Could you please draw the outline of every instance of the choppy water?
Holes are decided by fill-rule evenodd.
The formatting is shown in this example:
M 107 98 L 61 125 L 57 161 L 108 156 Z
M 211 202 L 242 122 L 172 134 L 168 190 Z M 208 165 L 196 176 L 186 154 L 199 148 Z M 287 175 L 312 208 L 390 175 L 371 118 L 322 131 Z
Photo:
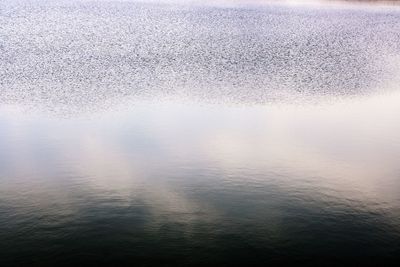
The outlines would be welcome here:
M 400 258 L 400 11 L 398 7 L 248 5 L 242 4 L 187 4 L 121 1 L 12 1 L 0 1 L 0 266 L 121 265 L 258 265 L 290 263 L 314 265 L 341 265 L 382 266 L 394 265 Z

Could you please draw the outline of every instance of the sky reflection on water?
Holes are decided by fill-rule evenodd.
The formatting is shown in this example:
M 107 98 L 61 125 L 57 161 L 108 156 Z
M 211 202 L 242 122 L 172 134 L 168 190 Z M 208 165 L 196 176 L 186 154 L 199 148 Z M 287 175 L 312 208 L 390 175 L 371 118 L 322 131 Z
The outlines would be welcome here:
M 0 266 L 119 265 L 225 265 L 265 265 L 269 263 L 290 263 L 383 265 L 394 263 L 400 253 L 400 95 L 400 17 L 398 8 L 300 6 L 186 5 L 106 1 L 6 1 L 0 3 Z
M 233 107 L 217 105 L 191 105 L 173 102 L 135 104 L 125 109 L 101 114 L 60 119 L 40 112 L 27 115 L 5 108 L 1 110 L 0 146 L 1 183 L 0 196 L 1 209 L 2 245 L 7 261 L 20 254 L 18 250 L 36 242 L 50 245 L 49 250 L 57 252 L 57 244 L 72 254 L 78 247 L 90 254 L 58 257 L 45 256 L 38 246 L 33 251 L 39 262 L 61 259 L 68 263 L 79 261 L 100 263 L 138 259 L 142 252 L 144 262 L 153 262 L 149 248 L 157 243 L 156 259 L 174 263 L 175 256 L 188 264 L 199 264 L 199 259 L 189 256 L 211 252 L 205 263 L 232 263 L 225 254 L 237 250 L 235 260 L 258 263 L 254 256 L 260 254 L 261 262 L 281 262 L 287 260 L 326 260 L 364 263 L 368 260 L 394 260 L 397 256 L 400 233 L 399 163 L 400 158 L 399 93 L 341 101 L 334 104 L 315 106 L 273 106 Z M 124 253 L 111 253 L 109 257 L 91 257 L 90 253 L 113 250 L 114 245 Z M 358 249 L 369 252 L 370 258 L 359 258 Z M 95 246 L 96 240 L 104 238 L 104 243 Z M 26 262 L 27 254 L 22 253 L 21 262 Z M 30 237 L 20 237 L 24 233 L 35 233 Z M 87 245 L 81 244 L 80 238 L 87 240 Z M 333 257 L 331 253 L 339 253 L 339 258 Z

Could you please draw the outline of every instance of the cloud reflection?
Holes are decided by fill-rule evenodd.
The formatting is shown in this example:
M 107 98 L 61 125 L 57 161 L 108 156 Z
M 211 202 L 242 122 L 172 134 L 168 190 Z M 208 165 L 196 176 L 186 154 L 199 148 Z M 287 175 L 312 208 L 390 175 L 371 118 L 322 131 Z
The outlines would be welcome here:
M 174 255 L 189 262 L 196 256 L 212 261 L 209 256 L 234 258 L 240 254 L 287 258 L 285 253 L 299 252 L 298 261 L 315 257 L 315 251 L 324 256 L 334 247 L 339 254 L 372 252 L 381 255 L 397 255 L 400 235 L 399 162 L 400 158 L 399 93 L 399 13 L 395 10 L 333 9 L 278 6 L 250 7 L 181 6 L 112 2 L 40 2 L 34 6 L 12 1 L 4 6 L 0 35 L 6 37 L 0 48 L 0 148 L 0 249 L 20 260 L 25 260 L 18 244 L 34 249 L 47 248 L 53 252 L 54 244 L 64 243 L 63 254 L 78 255 L 82 252 L 98 257 L 100 250 L 109 251 L 111 246 L 118 247 L 117 259 L 136 255 L 139 248 L 148 261 Z M 81 113 L 66 117 L 53 110 Z M 104 243 L 98 244 L 99 232 L 104 236 Z
M 187 212 L 199 209 L 202 205 L 179 194 L 181 186 L 199 182 L 213 183 L 219 179 L 230 182 L 229 177 L 236 177 L 238 184 L 246 185 L 270 183 L 274 181 L 290 190 L 300 186 L 310 186 L 310 192 L 324 190 L 332 196 L 360 201 L 398 204 L 397 184 L 398 162 L 400 156 L 399 127 L 396 122 L 400 111 L 397 104 L 400 98 L 398 93 L 345 102 L 325 106 L 252 107 L 218 107 L 218 112 L 211 106 L 190 106 L 178 104 L 136 107 L 111 116 L 88 120 L 83 123 L 71 118 L 68 123 L 52 125 L 52 120 L 39 122 L 45 126 L 39 134 L 47 137 L 47 148 L 31 136 L 37 122 L 30 122 L 26 128 L 13 129 L 10 124 L 3 131 L 3 141 L 8 143 L 7 150 L 14 153 L 3 159 L 19 165 L 9 165 L 1 171 L 3 175 L 30 174 L 31 179 L 48 179 L 56 174 L 65 173 L 69 179 L 78 179 L 81 186 L 89 186 L 94 191 L 106 191 L 121 198 L 129 199 L 133 194 L 144 198 L 149 205 L 153 204 L 159 208 Z M 19 132 L 12 138 L 17 138 L 18 142 L 8 139 L 6 132 Z M 190 170 L 196 170 L 199 176 L 185 177 Z M 135 111 L 142 115 L 147 114 L 144 118 L 135 115 Z M 212 173 L 203 177 L 201 172 Z M 37 146 L 42 146 L 41 151 L 37 150 Z M 54 168 L 48 166 L 49 160 Z M 271 177 L 275 174 L 282 178 Z M 12 122 L 14 118 L 5 118 Z M 147 143 L 142 142 L 146 137 Z

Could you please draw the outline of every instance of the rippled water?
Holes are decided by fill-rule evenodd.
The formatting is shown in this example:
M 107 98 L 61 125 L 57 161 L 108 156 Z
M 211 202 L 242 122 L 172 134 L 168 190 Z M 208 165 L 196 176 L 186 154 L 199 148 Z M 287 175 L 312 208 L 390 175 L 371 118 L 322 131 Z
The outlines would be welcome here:
M 395 264 L 400 258 L 400 10 L 396 7 L 342 6 L 306 6 L 198 3 L 111 1 L 12 1 L 0 1 L 0 266 L 147 265 L 252 265 L 281 264 L 386 266 Z

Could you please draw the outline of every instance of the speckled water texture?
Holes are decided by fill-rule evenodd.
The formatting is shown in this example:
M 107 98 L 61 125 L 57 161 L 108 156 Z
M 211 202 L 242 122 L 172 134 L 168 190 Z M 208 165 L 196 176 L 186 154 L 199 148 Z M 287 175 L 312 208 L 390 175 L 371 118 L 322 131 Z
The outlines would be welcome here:
M 286 265 L 327 266 L 398 266 L 400 256 L 400 7 L 318 3 L 303 5 L 268 3 L 264 1 L 96 1 L 36 1 L 0 0 L 0 266 L 282 266 Z
M 173 4 L 168 2 L 161 4 L 124 1 L 23 1 L 1 1 L 0 18 L 0 79 L 0 103 L 31 103 L 49 105 L 83 106 L 121 100 L 145 98 L 155 99 L 180 98 L 198 101 L 255 104 L 332 96 L 342 96 L 366 94 L 380 90 L 399 73 L 400 29 L 400 14 L 397 7 L 381 8 L 361 7 L 357 8 L 263 5 L 225 5 Z

